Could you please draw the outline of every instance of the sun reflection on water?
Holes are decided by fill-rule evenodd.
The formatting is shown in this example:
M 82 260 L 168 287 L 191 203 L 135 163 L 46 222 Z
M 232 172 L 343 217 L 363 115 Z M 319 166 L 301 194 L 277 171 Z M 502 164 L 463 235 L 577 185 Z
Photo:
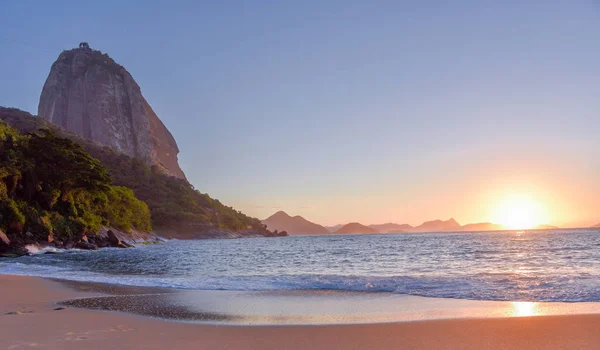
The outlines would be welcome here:
M 517 317 L 522 317 L 539 315 L 537 308 L 537 303 L 535 302 L 513 302 L 512 305 L 513 309 L 512 316 Z

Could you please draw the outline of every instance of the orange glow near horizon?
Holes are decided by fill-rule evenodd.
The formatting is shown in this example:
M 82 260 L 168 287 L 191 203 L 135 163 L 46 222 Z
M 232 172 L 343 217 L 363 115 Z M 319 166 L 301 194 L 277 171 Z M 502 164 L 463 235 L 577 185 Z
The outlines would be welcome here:
M 498 203 L 493 212 L 493 222 L 501 225 L 509 229 L 517 230 L 532 229 L 539 225 L 547 223 L 549 219 L 545 207 L 539 202 L 527 195 L 512 195 L 505 198 Z

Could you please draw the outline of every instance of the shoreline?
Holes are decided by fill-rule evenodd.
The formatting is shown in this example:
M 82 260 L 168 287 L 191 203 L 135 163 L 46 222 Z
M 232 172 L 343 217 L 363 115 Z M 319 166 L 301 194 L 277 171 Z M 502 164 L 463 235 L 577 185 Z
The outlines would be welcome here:
M 166 321 L 215 326 L 324 326 L 365 325 L 431 321 L 558 316 L 600 315 L 600 302 L 581 302 L 501 301 L 429 297 L 381 292 L 371 292 L 328 290 L 200 290 L 155 286 L 131 285 L 98 281 L 87 281 L 13 274 L 0 274 L 0 283 L 3 276 L 40 280 L 69 292 L 69 296 L 59 300 L 52 300 L 56 305 L 88 310 L 123 313 L 158 319 Z
M 97 284 L 74 283 L 70 286 L 56 280 L 12 275 L 0 275 L 2 290 L 0 301 L 0 348 L 10 348 L 14 349 L 36 347 L 52 349 L 147 348 L 206 349 L 276 349 L 280 348 L 299 349 L 311 348 L 315 349 L 414 348 L 465 348 L 470 349 L 493 348 L 587 348 L 600 347 L 600 315 L 537 316 L 533 317 L 475 318 L 388 323 L 333 325 L 274 325 L 268 326 L 208 325 L 169 321 L 120 312 L 90 310 L 60 306 L 60 301 L 97 295 L 120 295 L 132 291 L 127 287 Z
M 577 315 L 600 315 L 600 302 L 556 302 L 498 301 L 436 298 L 380 292 L 360 292 L 329 290 L 293 290 L 261 291 L 211 290 L 195 290 L 158 287 L 144 287 L 63 280 L 56 281 L 71 288 L 89 290 L 100 294 L 58 302 L 61 305 L 91 310 L 122 312 L 173 321 L 209 325 L 256 326 L 278 326 L 364 325 L 430 321 Z

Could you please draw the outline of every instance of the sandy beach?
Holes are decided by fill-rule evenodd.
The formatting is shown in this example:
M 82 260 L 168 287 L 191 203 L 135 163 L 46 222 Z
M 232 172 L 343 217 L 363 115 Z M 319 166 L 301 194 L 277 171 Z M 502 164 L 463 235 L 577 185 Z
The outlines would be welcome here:
M 373 349 L 395 349 L 400 348 L 443 349 L 459 348 L 468 349 L 498 348 L 509 349 L 559 349 L 600 348 L 600 315 L 541 316 L 533 317 L 445 320 L 378 324 L 305 326 L 217 326 L 175 322 L 118 312 L 88 310 L 69 307 L 65 308 L 57 303 L 62 300 L 97 295 L 99 290 L 91 292 L 85 287 L 69 286 L 55 281 L 40 278 L 2 275 L 0 281 L 2 287 L 0 297 L 0 349 L 25 349 L 32 348 L 55 349 L 165 349 Z

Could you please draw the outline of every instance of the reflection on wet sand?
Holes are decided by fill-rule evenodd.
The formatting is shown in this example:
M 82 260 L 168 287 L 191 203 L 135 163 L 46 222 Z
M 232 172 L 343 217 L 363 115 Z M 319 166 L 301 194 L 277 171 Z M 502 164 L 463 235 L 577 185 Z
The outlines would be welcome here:
M 537 303 L 535 302 L 512 302 L 512 306 L 514 310 L 512 315 L 510 315 L 516 317 L 535 316 L 540 316 L 544 314 L 538 312 Z
M 382 323 L 463 318 L 495 318 L 600 313 L 600 303 L 559 303 L 516 301 L 482 301 L 458 299 L 431 298 L 385 293 L 362 293 L 329 291 L 257 292 L 231 291 L 205 291 L 162 289 L 138 287 L 122 287 L 96 290 L 100 296 L 70 300 L 62 303 L 67 306 L 102 310 L 117 311 L 180 321 L 217 324 L 259 325 L 282 324 L 337 324 Z M 86 283 L 85 288 L 92 291 L 97 287 Z

